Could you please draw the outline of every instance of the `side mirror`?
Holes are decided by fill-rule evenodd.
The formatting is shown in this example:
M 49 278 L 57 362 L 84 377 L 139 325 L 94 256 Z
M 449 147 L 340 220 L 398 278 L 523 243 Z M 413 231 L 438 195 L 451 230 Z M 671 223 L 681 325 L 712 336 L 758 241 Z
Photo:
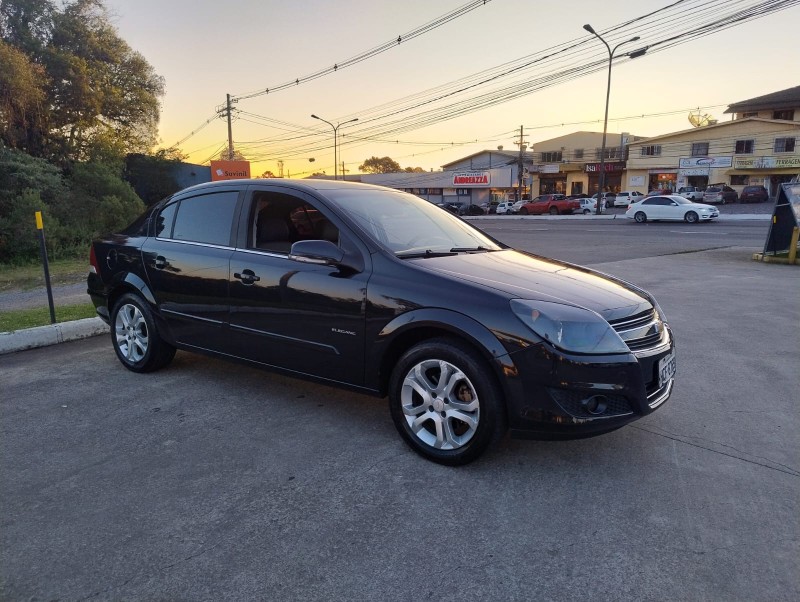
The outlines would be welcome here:
M 344 257 L 344 251 L 333 243 L 327 240 L 306 240 L 295 242 L 292 246 L 289 255 L 289 259 L 301 262 L 325 265 L 337 265 L 341 263 Z

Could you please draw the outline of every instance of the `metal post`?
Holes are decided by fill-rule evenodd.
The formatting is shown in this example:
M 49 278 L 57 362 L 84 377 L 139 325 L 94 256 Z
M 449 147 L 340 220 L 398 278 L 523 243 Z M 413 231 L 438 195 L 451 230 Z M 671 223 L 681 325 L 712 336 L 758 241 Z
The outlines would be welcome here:
M 49 308 L 51 324 L 55 324 L 56 322 L 51 284 L 49 270 L 49 266 L 41 211 L 36 211 L 35 216 L 38 236 L 40 244 L 40 253 L 42 261 L 46 286 Z
M 338 128 L 343 125 L 354 122 L 359 120 L 356 118 L 340 123 L 336 125 L 316 115 L 312 114 L 311 117 L 317 119 L 326 123 L 333 128 L 334 136 L 334 158 L 335 180 L 339 179 L 338 178 L 338 166 L 337 143 L 337 134 Z
M 627 43 L 639 40 L 639 36 L 634 37 L 621 43 L 616 45 L 613 50 L 604 39 L 594 30 L 590 24 L 585 24 L 583 28 L 597 37 L 606 47 L 609 54 L 608 65 L 607 88 L 603 133 L 600 162 L 600 169 L 599 184 L 597 208 L 596 212 L 599 216 L 602 212 L 601 204 L 605 204 L 605 200 L 602 198 L 605 181 L 605 154 L 608 114 L 609 108 L 611 77 L 612 62 L 614 54 L 619 47 Z M 640 57 L 646 50 L 646 48 L 631 54 L 635 54 Z

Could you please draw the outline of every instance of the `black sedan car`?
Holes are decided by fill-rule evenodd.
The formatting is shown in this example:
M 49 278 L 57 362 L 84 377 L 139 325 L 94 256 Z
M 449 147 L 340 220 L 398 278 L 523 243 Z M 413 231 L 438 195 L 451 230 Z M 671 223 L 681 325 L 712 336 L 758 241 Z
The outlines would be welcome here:
M 635 286 L 588 269 L 511 249 L 445 210 L 415 196 L 382 187 L 340 181 L 238 180 L 199 185 L 182 191 L 153 206 L 125 230 L 93 242 L 88 290 L 100 316 L 112 326 L 111 339 L 120 362 L 131 371 L 146 373 L 167 366 L 177 349 L 204 353 L 389 398 L 390 413 L 400 435 L 418 454 L 440 463 L 458 466 L 476 458 L 508 429 L 517 435 L 551 438 L 581 437 L 609 432 L 657 409 L 671 395 L 675 372 L 674 340 L 660 308 L 649 294 Z

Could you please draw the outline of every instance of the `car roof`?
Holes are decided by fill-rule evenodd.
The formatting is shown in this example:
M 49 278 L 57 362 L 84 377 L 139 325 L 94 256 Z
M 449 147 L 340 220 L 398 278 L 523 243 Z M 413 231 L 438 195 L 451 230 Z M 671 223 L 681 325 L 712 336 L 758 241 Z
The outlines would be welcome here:
M 307 192 L 329 190 L 370 190 L 395 190 L 386 187 L 358 182 L 309 178 L 301 180 L 284 178 L 253 178 L 251 179 L 243 179 L 227 180 L 198 184 L 184 189 L 174 194 L 181 195 L 186 192 L 192 192 L 200 190 L 212 190 L 218 188 L 242 187 L 247 185 L 258 184 L 276 186 L 282 186 L 294 190 Z

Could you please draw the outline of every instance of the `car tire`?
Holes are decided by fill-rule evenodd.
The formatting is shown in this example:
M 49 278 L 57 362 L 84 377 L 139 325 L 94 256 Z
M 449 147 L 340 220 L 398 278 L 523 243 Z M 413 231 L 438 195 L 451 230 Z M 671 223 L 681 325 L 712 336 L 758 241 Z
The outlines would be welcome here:
M 584 209 L 583 212 L 584 215 L 588 215 L 592 212 L 588 209 Z
M 176 349 L 161 338 L 152 313 L 148 305 L 140 296 L 128 293 L 122 296 L 115 304 L 111 314 L 111 334 L 113 347 L 119 359 L 124 366 L 133 372 L 142 373 L 155 371 L 169 364 L 175 355 Z
M 690 211 L 686 213 L 684 218 L 687 223 L 696 223 L 699 221 L 699 217 L 697 213 L 693 211 Z
M 639 211 L 635 213 L 634 218 L 637 223 L 643 223 L 647 222 L 647 216 L 644 212 L 640 211 Z
M 522 208 L 519 210 L 519 214 L 522 215 L 528 215 L 528 210 L 524 208 Z
M 559 213 L 558 209 L 555 207 L 551 207 L 549 210 L 550 215 L 558 215 Z
M 388 394 L 391 417 L 403 440 L 417 453 L 428 460 L 448 466 L 463 465 L 475 460 L 490 446 L 499 441 L 506 431 L 506 416 L 502 391 L 490 370 L 485 359 L 473 348 L 455 339 L 437 338 L 420 343 L 408 350 L 398 361 L 391 375 Z

